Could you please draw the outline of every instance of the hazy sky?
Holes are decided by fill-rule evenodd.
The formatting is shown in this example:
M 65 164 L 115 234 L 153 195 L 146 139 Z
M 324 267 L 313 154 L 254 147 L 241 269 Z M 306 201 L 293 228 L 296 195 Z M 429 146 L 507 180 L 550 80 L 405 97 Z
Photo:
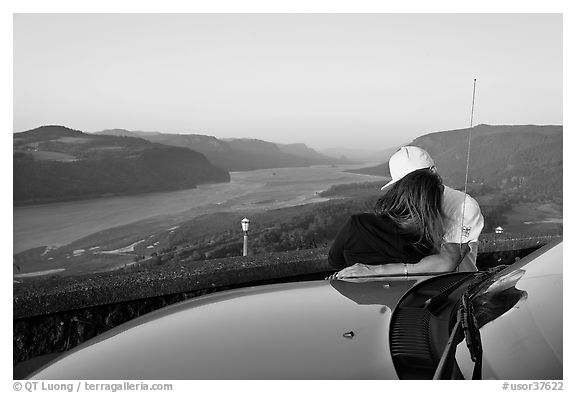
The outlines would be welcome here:
M 58 124 L 89 132 L 110 128 L 178 133 L 198 133 L 220 137 L 250 137 L 283 143 L 304 142 L 315 148 L 342 146 L 378 150 L 408 141 L 428 132 L 468 127 L 474 77 L 478 79 L 474 124 L 562 124 L 562 16 L 558 14 L 17 14 L 14 18 L 14 131 L 22 131 L 46 124 Z

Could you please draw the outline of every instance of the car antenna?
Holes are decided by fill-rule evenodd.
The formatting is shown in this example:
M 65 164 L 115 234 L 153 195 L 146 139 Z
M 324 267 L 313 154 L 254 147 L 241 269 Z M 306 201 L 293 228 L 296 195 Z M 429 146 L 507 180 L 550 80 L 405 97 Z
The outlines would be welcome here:
M 464 230 L 465 232 L 464 223 L 464 217 L 466 205 L 467 187 L 468 178 L 469 170 L 470 156 L 471 144 L 471 140 L 473 125 L 474 107 L 475 101 L 476 79 L 474 77 L 473 86 L 472 102 L 470 124 L 468 138 L 467 156 L 466 161 L 466 166 L 464 188 L 464 200 L 462 208 L 462 220 L 460 230 L 461 234 L 460 241 L 460 250 L 463 242 Z

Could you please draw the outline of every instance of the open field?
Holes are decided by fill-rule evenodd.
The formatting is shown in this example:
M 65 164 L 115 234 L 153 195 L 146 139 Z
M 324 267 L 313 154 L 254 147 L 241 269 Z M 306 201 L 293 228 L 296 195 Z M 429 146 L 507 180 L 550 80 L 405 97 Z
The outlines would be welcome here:
M 513 206 L 512 210 L 508 211 L 503 215 L 507 223 L 502 226 L 506 232 L 516 233 L 517 232 L 541 232 L 561 230 L 563 225 L 563 214 L 561 206 L 554 204 L 524 203 L 520 203 Z

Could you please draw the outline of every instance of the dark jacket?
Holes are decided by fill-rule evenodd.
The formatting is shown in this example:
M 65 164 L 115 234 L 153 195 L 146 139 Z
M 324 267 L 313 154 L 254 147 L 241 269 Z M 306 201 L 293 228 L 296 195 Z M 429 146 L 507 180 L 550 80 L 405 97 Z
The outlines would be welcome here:
M 364 213 L 351 216 L 340 230 L 330 249 L 328 258 L 330 265 L 336 268 L 341 268 L 358 263 L 373 265 L 392 263 L 417 263 L 424 257 L 433 253 L 432 248 L 425 250 L 418 250 L 414 245 L 418 239 L 412 235 L 404 233 L 398 225 L 387 216 L 381 216 L 371 213 Z

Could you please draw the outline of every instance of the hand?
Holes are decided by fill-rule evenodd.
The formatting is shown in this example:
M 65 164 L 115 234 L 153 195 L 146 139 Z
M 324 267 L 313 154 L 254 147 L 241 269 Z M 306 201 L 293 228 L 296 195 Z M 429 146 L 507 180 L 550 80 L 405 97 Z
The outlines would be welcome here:
M 378 275 L 371 266 L 365 264 L 357 263 L 353 265 L 345 268 L 336 273 L 335 273 L 325 279 L 331 280 L 332 279 L 338 279 L 354 277 L 364 277 Z

